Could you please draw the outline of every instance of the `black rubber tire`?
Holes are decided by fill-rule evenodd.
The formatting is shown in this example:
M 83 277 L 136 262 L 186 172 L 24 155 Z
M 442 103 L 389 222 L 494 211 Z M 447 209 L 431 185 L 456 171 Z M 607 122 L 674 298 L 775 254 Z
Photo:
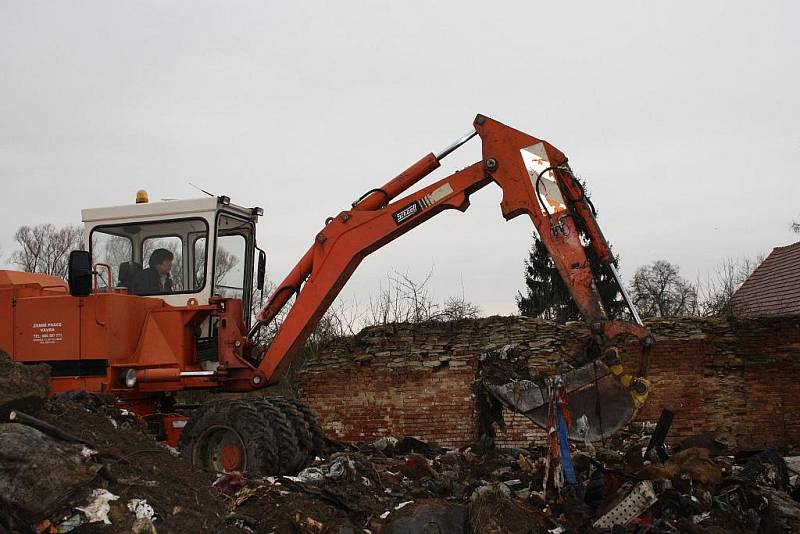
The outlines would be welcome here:
M 300 455 L 298 456 L 296 466 L 298 470 L 302 469 L 308 465 L 309 460 L 313 459 L 313 442 L 312 437 L 304 416 L 296 407 L 290 399 L 283 397 L 270 397 L 270 401 L 279 406 L 292 426 L 297 442 Z
M 310 408 L 302 402 L 296 399 L 290 399 L 290 401 L 294 406 L 303 416 L 308 427 L 311 437 L 313 447 L 311 453 L 314 456 L 322 454 L 323 452 L 325 441 L 325 436 L 323 431 L 317 420 L 316 416 Z
M 298 471 L 302 458 L 293 426 L 279 405 L 274 403 L 269 399 L 265 398 L 258 401 L 259 407 L 264 414 L 266 423 L 275 439 L 278 463 L 277 468 L 277 473 L 283 475 L 293 475 Z
M 277 473 L 279 466 L 279 460 L 276 451 L 276 438 L 272 431 L 272 426 L 268 424 L 267 415 L 257 402 L 249 400 L 224 400 L 206 404 L 196 409 L 191 415 L 181 434 L 179 446 L 182 456 L 200 468 L 219 471 L 200 459 L 204 452 L 203 447 L 208 445 L 204 441 L 208 440 L 209 433 L 220 428 L 237 436 L 243 445 L 244 461 L 243 472 L 252 475 L 265 475 Z

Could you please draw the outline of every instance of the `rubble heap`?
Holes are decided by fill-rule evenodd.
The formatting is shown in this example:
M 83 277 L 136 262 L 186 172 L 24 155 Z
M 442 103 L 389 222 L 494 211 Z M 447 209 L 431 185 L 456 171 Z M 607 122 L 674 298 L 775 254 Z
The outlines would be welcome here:
M 41 409 L 34 411 L 33 422 L 0 424 L 0 497 L 7 512 L 3 518 L 7 528 L 22 532 L 69 532 L 73 527 L 75 532 L 153 532 L 151 525 L 163 532 L 184 532 L 225 531 L 225 504 L 219 491 L 212 487 L 216 475 L 199 471 L 179 457 L 177 451 L 155 441 L 138 418 L 129 412 L 119 409 L 111 399 L 84 394 L 57 397 L 46 402 Z M 48 423 L 64 433 L 66 438 L 48 427 Z M 14 412 L 18 421 L 20 412 Z
M 784 457 L 780 451 L 770 450 L 754 453 L 733 453 L 711 435 L 702 435 L 668 450 L 669 457 L 662 462 L 642 458 L 654 426 L 635 424 L 596 450 L 574 450 L 572 458 L 578 483 L 557 488 L 544 482 L 547 450 L 533 446 L 523 449 L 497 449 L 478 455 L 470 447 L 452 451 L 412 438 L 384 438 L 372 443 L 346 445 L 329 442 L 327 453 L 295 476 L 249 479 L 242 473 L 205 473 L 197 470 L 146 434 L 138 421 L 106 399 L 85 395 L 51 400 L 37 413 L 37 420 L 45 421 L 87 443 L 70 443 L 22 423 L 0 424 L 0 444 L 5 452 L 0 463 L 0 492 L 6 525 L 21 532 L 122 532 L 395 533 L 488 533 L 603 532 L 615 528 L 617 532 L 793 532 L 800 530 L 800 507 L 797 502 L 800 457 Z
M 720 436 L 708 431 L 672 443 L 669 437 L 670 416 L 665 412 L 661 424 L 633 423 L 614 436 L 596 443 L 574 442 L 559 451 L 564 461 L 553 464 L 551 446 L 501 447 L 486 440 L 458 448 L 446 448 L 412 437 L 384 437 L 371 442 L 343 444 L 328 440 L 323 454 L 296 476 L 249 477 L 247 473 L 207 473 L 194 468 L 174 450 L 154 440 L 140 420 L 117 405 L 113 398 L 84 394 L 65 394 L 46 399 L 47 391 L 37 391 L 33 384 L 42 382 L 42 368 L 27 374 L 6 361 L 15 388 L 5 386 L 0 376 L 0 390 L 17 391 L 23 403 L 8 398 L 6 422 L 0 424 L 0 532 L 158 532 L 341 533 L 403 534 L 420 532 L 461 533 L 629 532 L 636 533 L 800 532 L 800 452 L 793 449 L 736 450 Z M 569 463 L 571 476 L 561 472 Z

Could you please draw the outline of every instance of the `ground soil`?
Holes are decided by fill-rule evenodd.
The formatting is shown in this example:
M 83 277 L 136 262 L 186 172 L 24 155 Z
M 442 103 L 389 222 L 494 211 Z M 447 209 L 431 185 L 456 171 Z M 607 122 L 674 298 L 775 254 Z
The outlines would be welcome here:
M 95 488 L 105 488 L 120 498 L 111 502 L 111 526 L 99 523 L 83 525 L 72 532 L 130 532 L 136 517 L 126 507 L 132 499 L 144 499 L 156 510 L 157 518 L 154 523 L 159 532 L 242 532 L 227 526 L 223 518 L 226 514 L 224 493 L 211 486 L 217 476 L 196 469 L 148 435 L 144 426 L 134 415 L 119 409 L 111 399 L 87 395 L 80 395 L 70 398 L 53 398 L 34 415 L 92 444 L 106 467 L 94 482 L 80 492 L 87 496 Z M 51 519 L 56 523 L 59 515 L 70 516 L 74 514 L 74 506 L 84 505 L 81 494 L 70 499 L 71 506 L 67 506 Z
M 50 389 L 50 368 L 46 365 L 20 365 L 11 361 L 6 353 L 0 350 L 0 419 L 6 421 L 11 410 L 31 410 L 38 409 L 46 399 Z

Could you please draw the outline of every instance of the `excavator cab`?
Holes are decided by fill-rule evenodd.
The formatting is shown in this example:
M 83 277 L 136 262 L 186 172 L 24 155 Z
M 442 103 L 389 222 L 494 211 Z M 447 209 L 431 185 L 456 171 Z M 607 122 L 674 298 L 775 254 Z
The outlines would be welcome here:
M 256 246 L 256 223 L 263 212 L 261 208 L 245 208 L 231 203 L 227 196 L 156 202 L 139 201 L 132 205 L 105 208 L 83 209 L 82 216 L 85 227 L 85 247 L 90 253 L 93 264 L 95 292 L 120 292 L 161 299 L 171 306 L 185 306 L 189 303 L 208 304 L 212 298 L 234 298 L 243 301 L 243 322 L 250 325 L 254 292 L 262 289 L 266 257 Z M 202 337 L 210 337 L 212 330 L 207 321 L 202 327 Z M 157 264 L 161 258 L 168 258 L 159 271 Z

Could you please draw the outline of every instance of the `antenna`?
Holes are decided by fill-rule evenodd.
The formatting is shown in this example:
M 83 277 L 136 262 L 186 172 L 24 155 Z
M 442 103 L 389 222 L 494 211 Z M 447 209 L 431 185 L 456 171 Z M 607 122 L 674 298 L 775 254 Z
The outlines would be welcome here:
M 215 195 L 203 189 L 196 185 L 191 182 L 188 182 L 190 186 L 191 186 L 200 191 L 211 197 L 214 197 Z

